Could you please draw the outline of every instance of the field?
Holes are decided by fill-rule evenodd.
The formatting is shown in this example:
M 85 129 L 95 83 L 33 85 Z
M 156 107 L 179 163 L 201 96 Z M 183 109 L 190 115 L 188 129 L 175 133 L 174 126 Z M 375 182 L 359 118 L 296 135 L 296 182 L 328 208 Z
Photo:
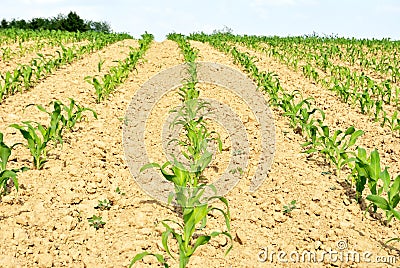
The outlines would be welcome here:
M 205 120 L 206 128 L 184 128 L 188 132 L 200 130 L 209 136 L 203 140 L 215 144 L 220 138 L 222 149 L 209 154 L 205 147 L 192 151 L 190 142 L 180 143 L 187 157 L 202 167 L 188 173 L 187 178 L 195 179 L 182 186 L 202 189 L 196 180 L 205 176 L 211 181 L 224 173 L 240 176 L 240 181 L 225 197 L 204 207 L 220 209 L 207 211 L 194 225 L 190 237 L 193 248 L 195 239 L 204 239 L 198 249 L 191 254 L 181 248 L 181 254 L 191 258 L 186 267 L 398 267 L 400 263 L 400 114 L 400 84 L 399 61 L 400 43 L 388 40 L 362 40 L 312 36 L 292 38 L 194 34 L 187 37 L 171 33 L 164 42 L 155 42 L 149 33 L 137 40 L 118 34 L 17 33 L 2 31 L 0 35 L 0 132 L 4 134 L 1 144 L 0 267 L 128 267 L 136 254 L 146 252 L 163 255 L 163 259 L 146 256 L 132 267 L 160 267 L 164 261 L 175 267 L 185 261 L 179 260 L 178 221 L 188 224 L 186 216 L 197 213 L 202 205 L 180 211 L 147 195 L 132 176 L 124 151 L 123 130 L 131 123 L 125 116 L 131 100 L 146 82 L 158 73 L 186 62 L 193 80 L 185 81 L 184 90 L 177 88 L 165 93 L 147 120 L 144 139 L 146 150 L 153 162 L 161 164 L 167 159 L 162 146 L 162 127 L 170 111 L 183 100 L 190 104 L 203 97 L 223 103 L 237 113 L 248 135 L 249 164 L 242 169 L 228 170 L 229 160 L 234 153 L 227 128 L 215 120 Z M 213 62 L 228 66 L 246 75 L 260 91 L 259 107 L 269 106 L 274 120 L 275 149 L 268 174 L 255 192 L 249 192 L 249 179 L 259 163 L 263 144 L 260 140 L 260 126 L 245 101 L 222 86 L 206 84 L 196 80 L 196 62 Z M 72 98 L 83 109 L 73 117 L 64 114 Z M 168 177 L 178 190 L 176 163 L 171 163 L 174 176 Z M 176 259 L 166 254 L 164 236 L 168 236 L 171 253 Z M 40 137 L 29 144 L 27 137 L 29 130 Z M 194 229 L 207 218 L 206 229 Z M 8 148 L 16 143 L 9 158 L 5 158 Z M 233 248 L 225 255 L 231 244 Z

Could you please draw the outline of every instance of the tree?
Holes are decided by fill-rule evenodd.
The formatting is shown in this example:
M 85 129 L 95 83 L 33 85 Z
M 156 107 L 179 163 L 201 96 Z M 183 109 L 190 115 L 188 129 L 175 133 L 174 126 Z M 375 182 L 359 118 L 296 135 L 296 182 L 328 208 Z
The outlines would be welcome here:
M 91 30 L 99 32 L 107 33 L 111 33 L 111 27 L 109 23 L 104 21 L 101 22 L 89 21 L 87 23 L 90 27 Z
M 67 16 L 67 17 L 61 24 L 63 29 L 67 31 L 74 32 L 78 31 L 82 32 L 86 31 L 90 29 L 85 23 L 84 20 L 79 17 L 76 13 L 71 11 Z
M 4 29 L 8 28 L 8 22 L 4 19 L 2 19 L 1 24 L 1 26 L 0 27 Z

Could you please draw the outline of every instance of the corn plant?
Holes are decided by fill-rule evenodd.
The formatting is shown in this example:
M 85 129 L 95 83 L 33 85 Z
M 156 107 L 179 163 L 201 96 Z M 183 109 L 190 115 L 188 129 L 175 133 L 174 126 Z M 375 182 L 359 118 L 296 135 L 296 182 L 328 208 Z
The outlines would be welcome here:
M 95 119 L 98 119 L 97 113 L 92 109 L 78 104 L 74 99 L 70 98 L 69 97 L 70 102 L 68 106 L 59 101 L 54 101 L 54 106 L 60 106 L 65 111 L 65 115 L 63 115 L 62 122 L 64 126 L 67 130 L 72 130 L 75 126 L 77 122 L 81 122 L 82 121 L 84 117 L 83 112 L 88 111 L 86 112 L 91 112 L 91 113 Z
M 400 201 L 400 174 L 394 179 L 393 183 L 389 183 L 391 182 L 390 176 L 386 168 L 381 177 L 383 181 L 383 187 L 381 188 L 385 192 L 387 196 L 386 198 L 377 194 L 372 194 L 367 196 L 366 199 L 372 202 L 373 205 L 385 211 L 387 222 L 389 223 L 392 219 L 394 217 L 400 221 L 400 209 L 395 210 Z
M 190 161 L 191 165 L 190 170 L 196 174 L 195 178 L 199 176 L 212 160 L 212 153 L 207 151 L 207 146 L 210 141 L 217 141 L 219 151 L 222 151 L 222 143 L 217 133 L 213 131 L 208 131 L 205 124 L 204 119 L 205 114 L 200 114 L 210 105 L 206 102 L 200 101 L 197 99 L 192 99 L 185 102 L 183 106 L 179 109 L 174 109 L 170 111 L 177 114 L 171 125 L 173 127 L 181 125 L 185 130 L 185 140 L 178 140 L 178 144 L 183 147 L 182 153 L 185 158 Z M 192 186 L 196 187 L 197 183 L 192 184 Z
M 3 133 L 0 133 L 0 196 L 5 195 L 9 192 L 10 180 L 11 180 L 13 185 L 16 189 L 18 192 L 19 188 L 19 185 L 17 177 L 17 173 L 20 172 L 25 171 L 29 168 L 24 167 L 17 169 L 7 169 L 7 164 L 12 151 L 14 147 L 18 145 L 20 143 L 16 143 L 11 146 L 6 145 L 3 140 Z
M 99 61 L 97 66 L 98 68 L 97 67 L 99 74 L 101 71 L 102 67 L 105 62 L 105 60 L 100 58 L 99 57 Z
M 284 208 L 283 211 L 284 214 L 290 214 L 293 210 L 297 208 L 296 205 L 297 200 L 296 202 L 296 200 L 292 200 L 290 203 L 282 207 Z
M 358 138 L 365 133 L 361 130 L 356 130 L 353 126 L 349 127 L 346 131 L 337 130 L 331 135 L 330 131 L 328 126 L 320 124 L 320 126 L 312 129 L 311 134 L 311 140 L 307 141 L 301 145 L 304 147 L 310 146 L 310 148 L 303 152 L 308 154 L 318 152 L 325 156 L 325 158 L 329 160 L 331 164 L 335 166 L 338 173 L 340 173 L 340 170 L 350 161 L 349 156 L 350 152 L 349 148 L 353 146 L 356 142 Z
M 10 125 L 10 126 L 19 130 L 28 143 L 25 146 L 29 149 L 31 154 L 33 157 L 33 164 L 36 169 L 42 169 L 44 165 L 47 161 L 47 153 L 48 155 L 47 145 L 51 140 L 50 134 L 51 128 L 46 128 L 40 124 L 36 122 L 24 121 L 26 122 L 22 122 L 22 125 L 14 124 Z
M 36 105 L 32 104 L 25 106 L 28 107 L 33 105 L 36 106 L 39 110 L 48 114 L 50 118 L 49 126 L 47 128 L 47 135 L 49 139 L 53 141 L 55 146 L 58 144 L 62 144 L 63 143 L 62 136 L 64 125 L 63 121 L 64 122 L 65 120 L 63 115 L 62 114 L 62 107 L 61 103 L 57 102 L 53 102 L 53 111 L 48 111 L 41 105 Z
M 396 132 L 396 131 L 400 132 L 400 118 L 398 118 L 398 111 L 396 110 L 392 115 L 391 117 L 388 117 L 385 111 L 384 114 L 383 120 L 381 124 L 382 127 L 386 125 L 388 125 L 392 132 Z
M 373 150 L 368 157 L 365 149 L 359 147 L 354 162 L 354 167 L 351 175 L 356 184 L 356 199 L 360 202 L 364 188 L 367 184 L 371 194 L 365 198 L 370 201 L 373 207 L 375 212 L 378 207 L 385 211 L 387 220 L 388 223 L 394 217 L 400 220 L 400 210 L 395 210 L 400 200 L 400 174 L 392 181 L 387 167 L 383 170 L 381 169 L 379 152 L 377 150 Z M 382 186 L 379 188 L 379 181 L 382 181 Z M 386 198 L 381 194 L 386 193 Z

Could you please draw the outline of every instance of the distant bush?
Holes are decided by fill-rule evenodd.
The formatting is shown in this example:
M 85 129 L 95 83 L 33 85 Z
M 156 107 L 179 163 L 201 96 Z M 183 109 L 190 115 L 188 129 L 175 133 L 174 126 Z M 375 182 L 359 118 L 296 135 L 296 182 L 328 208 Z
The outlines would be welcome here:
M 112 32 L 110 24 L 107 22 L 99 22 L 87 20 L 83 20 L 76 12 L 71 11 L 67 16 L 60 14 L 53 18 L 34 18 L 29 21 L 23 19 L 19 20 L 13 19 L 10 21 L 3 19 L 0 24 L 0 29 L 14 28 L 21 29 L 27 29 L 38 30 L 42 29 L 47 30 L 60 30 L 72 32 L 76 32 L 78 31 L 83 32 L 92 30 L 93 31 L 108 33 Z

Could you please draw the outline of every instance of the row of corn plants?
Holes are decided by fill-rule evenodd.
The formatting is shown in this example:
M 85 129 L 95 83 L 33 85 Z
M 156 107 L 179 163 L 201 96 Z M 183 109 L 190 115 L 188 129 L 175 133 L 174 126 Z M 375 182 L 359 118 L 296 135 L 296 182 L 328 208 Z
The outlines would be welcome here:
M 208 166 L 212 159 L 213 154 L 208 149 L 211 142 L 217 142 L 219 152 L 223 149 L 218 133 L 209 130 L 205 121 L 206 109 L 210 104 L 198 98 L 200 91 L 196 89 L 197 79 L 196 65 L 195 61 L 198 51 L 192 48 L 184 36 L 177 34 L 169 34 L 168 39 L 176 41 L 181 49 L 185 59 L 190 78 L 178 91 L 183 105 L 170 111 L 176 115 L 170 127 L 182 127 L 184 135 L 181 139 L 170 140 L 181 147 L 181 152 L 188 163 L 180 162 L 175 155 L 173 163 L 168 161 L 162 165 L 155 163 L 149 163 L 141 168 L 141 173 L 149 168 L 156 168 L 160 170 L 164 178 L 174 184 L 174 191 L 169 196 L 169 203 L 173 203 L 180 209 L 179 220 L 167 219 L 160 221 L 166 230 L 162 233 L 162 245 L 169 257 L 175 259 L 173 252 L 176 244 L 179 257 L 179 268 L 186 268 L 190 259 L 199 247 L 208 243 L 212 238 L 222 235 L 227 237 L 231 244 L 225 253 L 228 254 L 232 247 L 232 237 L 230 233 L 230 213 L 227 199 L 221 196 L 206 197 L 205 193 L 207 189 L 215 190 L 212 184 L 207 185 L 203 172 Z M 226 231 L 207 231 L 207 218 L 215 212 L 223 215 Z M 130 267 L 147 256 L 153 256 L 165 267 L 169 267 L 167 260 L 162 254 L 156 254 L 145 251 L 136 255 L 131 262 Z M 210 204 L 214 200 L 218 200 L 223 204 L 223 208 Z M 171 243 L 173 239 L 175 243 Z
M 74 99 L 70 98 L 70 102 L 68 105 L 64 104 L 60 101 L 55 101 L 51 102 L 54 108 L 50 111 L 46 110 L 42 105 L 34 105 L 41 111 L 49 115 L 49 122 L 46 126 L 40 123 L 32 121 L 23 121 L 22 124 L 13 124 L 10 126 L 18 130 L 19 130 L 26 142 L 25 146 L 28 148 L 33 158 L 33 165 L 35 169 L 42 169 L 47 160 L 49 149 L 57 148 L 57 146 L 63 144 L 63 135 L 65 131 L 72 131 L 76 123 L 82 121 L 84 117 L 84 111 L 90 111 L 97 120 L 97 114 L 94 110 L 82 106 L 76 103 Z M 26 108 L 33 105 L 34 104 L 26 106 Z M 51 148 L 47 145 L 52 144 Z
M 351 66 L 365 70 L 370 70 L 381 74 L 382 77 L 387 77 L 390 82 L 396 83 L 400 77 L 399 69 L 400 65 L 398 58 L 398 53 L 400 49 L 400 42 L 387 39 L 378 40 L 352 39 L 332 37 L 306 36 L 299 36 L 295 37 L 258 37 L 271 48 L 277 50 L 288 50 L 292 53 L 302 54 L 317 60 L 339 60 L 346 63 L 346 65 Z
M 344 89 L 347 96 L 351 98 L 353 104 L 357 102 L 360 94 L 366 92 L 373 98 L 386 104 L 399 105 L 400 89 L 396 84 L 387 79 L 381 82 L 378 82 L 364 74 L 351 70 L 348 66 L 334 64 L 330 58 L 330 53 L 326 52 L 328 50 L 318 51 L 312 51 L 305 49 L 304 50 L 287 46 L 276 49 L 272 49 L 263 47 L 263 50 L 276 57 L 290 66 L 291 64 L 295 69 L 300 60 L 301 61 L 305 62 L 302 67 L 303 73 L 306 77 L 310 78 L 320 83 L 325 87 L 332 88 L 337 85 L 345 85 Z M 324 77 L 321 77 L 321 70 L 324 74 Z M 368 112 L 363 109 L 363 113 Z
M 97 76 L 89 76 L 85 77 L 85 81 L 92 85 L 95 90 L 97 103 L 107 99 L 111 93 L 113 93 L 118 85 L 122 84 L 128 77 L 131 71 L 134 70 L 138 62 L 143 56 L 147 50 L 150 46 L 154 38 L 153 34 L 144 33 L 139 41 L 139 48 L 135 49 L 131 47 L 129 54 L 127 58 L 123 60 L 118 62 L 118 65 L 111 68 L 109 72 L 102 77 Z M 99 67 L 98 66 L 100 72 L 102 62 L 100 60 Z
M 331 130 L 324 122 L 325 116 L 322 110 L 312 106 L 311 99 L 304 99 L 298 91 L 290 93 L 284 91 L 279 82 L 279 79 L 271 73 L 266 73 L 259 70 L 255 63 L 256 58 L 250 56 L 246 53 L 240 52 L 234 47 L 230 46 L 227 42 L 220 40 L 227 40 L 217 35 L 210 36 L 203 34 L 194 34 L 189 37 L 198 41 L 207 42 L 224 53 L 229 54 L 234 58 L 235 63 L 241 64 L 245 71 L 253 78 L 260 88 L 269 94 L 270 100 L 270 105 L 283 109 L 283 115 L 288 117 L 291 125 L 295 130 L 295 132 L 301 134 L 306 141 L 301 145 L 305 148 L 304 153 L 310 154 L 317 153 L 321 154 L 331 166 L 335 168 L 336 174 L 340 176 L 340 171 L 347 168 L 351 173 L 352 183 L 355 187 L 357 201 L 361 202 L 365 187 L 368 186 L 370 193 L 366 198 L 375 212 L 379 208 L 383 210 L 386 215 L 386 223 L 389 223 L 393 217 L 400 220 L 400 211 L 397 207 L 400 200 L 400 175 L 395 176 L 389 174 L 388 168 L 381 170 L 379 153 L 375 150 L 368 155 L 365 149 L 359 146 L 354 149 L 357 139 L 363 135 L 363 130 L 357 130 L 352 126 L 344 130 Z
M 72 32 L 57 30 L 40 30 L 18 29 L 10 28 L 12 29 L 0 29 L 0 45 L 10 45 L 18 43 L 19 44 L 23 44 L 27 42 L 39 42 L 42 40 L 47 40 L 51 43 L 65 43 L 80 42 L 86 40 L 91 40 L 94 38 L 99 38 L 99 36 L 125 36 L 125 38 L 133 38 L 126 34 L 104 34 L 106 33 L 88 31 L 86 32 Z
M 24 121 L 20 124 L 12 124 L 10 127 L 17 129 L 26 141 L 26 144 L 18 143 L 9 146 L 4 142 L 2 133 L 0 133 L 0 197 L 9 193 L 13 185 L 18 192 L 19 186 L 17 177 L 17 173 L 28 169 L 27 167 L 23 167 L 16 169 L 8 169 L 7 164 L 12 152 L 16 146 L 21 145 L 29 149 L 33 159 L 32 166 L 36 169 L 42 169 L 44 165 L 48 160 L 48 156 L 50 151 L 58 146 L 63 144 L 63 133 L 66 131 L 74 131 L 75 123 L 82 121 L 85 117 L 84 112 L 91 112 L 97 120 L 97 114 L 94 110 L 82 106 L 77 103 L 71 98 L 69 104 L 64 104 L 60 101 L 52 101 L 53 110 L 49 111 L 40 105 L 34 105 L 41 111 L 49 114 L 49 123 L 46 125 L 32 121 Z M 34 106 L 32 104 L 25 107 Z
M 77 59 L 81 58 L 85 54 L 94 52 L 103 48 L 108 45 L 126 38 L 126 35 L 113 35 L 109 36 L 103 34 L 99 35 L 92 35 L 93 38 L 89 44 L 78 46 L 66 47 L 61 44 L 61 51 L 57 51 L 57 55 L 53 56 L 49 56 L 38 53 L 38 57 L 31 60 L 30 64 L 26 65 L 20 65 L 13 71 L 8 71 L 4 74 L 0 74 L 0 100 L 4 99 L 6 96 L 15 94 L 17 92 L 22 92 L 29 89 L 34 85 L 62 66 L 71 63 Z
M 400 106 L 400 88 L 386 80 L 380 84 L 364 74 L 360 74 L 351 71 L 348 67 L 335 65 L 330 62 L 326 54 L 318 55 L 288 46 L 278 49 L 274 47 L 268 48 L 259 45 L 263 37 L 246 36 L 240 37 L 235 36 L 235 41 L 257 50 L 263 51 L 270 55 L 278 58 L 288 66 L 297 69 L 300 60 L 305 60 L 306 64 L 302 66 L 304 76 L 317 82 L 335 92 L 343 102 L 349 103 L 353 106 L 358 105 L 362 114 L 372 114 L 375 121 L 380 121 L 382 127 L 388 126 L 394 134 L 400 134 L 400 119 L 398 116 L 398 111 L 394 111 L 390 116 L 384 109 L 384 105 L 394 104 L 399 110 Z M 327 74 L 325 77 L 321 77 L 321 71 Z M 317 67 L 310 62 L 316 62 Z M 274 40 L 274 44 L 278 42 Z
M 83 33 L 74 33 L 59 31 L 50 31 L 35 31 L 39 33 L 33 38 L 29 39 L 30 43 L 27 43 L 27 40 L 23 38 L 17 40 L 17 42 L 6 45 L 1 45 L 0 58 L 0 62 L 6 62 L 16 57 L 21 57 L 29 53 L 37 52 L 45 47 L 52 47 L 64 45 L 70 43 L 75 43 L 79 42 L 86 41 L 93 38 L 93 34 Z M 21 30 L 11 29 L 4 32 L 10 32 L 21 31 Z M 2 31 L 0 31 L 0 38 L 4 37 Z

